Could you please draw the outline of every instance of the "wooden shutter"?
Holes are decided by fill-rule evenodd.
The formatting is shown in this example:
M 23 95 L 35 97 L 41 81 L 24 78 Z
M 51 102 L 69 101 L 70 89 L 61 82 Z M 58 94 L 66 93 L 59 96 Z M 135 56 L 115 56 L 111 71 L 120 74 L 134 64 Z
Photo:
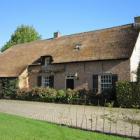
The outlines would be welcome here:
M 118 75 L 114 74 L 112 76 L 112 93 L 111 98 L 112 100 L 116 100 L 116 83 L 118 80 Z
M 50 82 L 49 80 L 49 87 L 54 88 L 54 76 L 52 74 L 49 78 Z
M 114 89 L 116 87 L 116 83 L 118 80 L 118 76 L 115 74 L 113 74 L 112 77 L 112 85 Z
M 37 86 L 40 87 L 42 86 L 42 76 L 38 76 L 37 79 Z
M 98 91 L 98 75 L 93 75 L 93 92 L 97 93 Z

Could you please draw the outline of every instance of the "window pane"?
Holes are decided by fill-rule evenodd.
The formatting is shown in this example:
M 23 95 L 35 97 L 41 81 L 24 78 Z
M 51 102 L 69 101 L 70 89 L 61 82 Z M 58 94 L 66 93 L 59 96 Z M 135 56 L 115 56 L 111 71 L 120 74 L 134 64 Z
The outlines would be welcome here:
M 45 87 L 49 87 L 50 83 L 50 76 L 45 76 L 47 77 L 43 77 L 43 86 Z
M 101 78 L 101 87 L 102 91 L 105 89 L 111 88 L 112 86 L 112 75 L 102 75 Z

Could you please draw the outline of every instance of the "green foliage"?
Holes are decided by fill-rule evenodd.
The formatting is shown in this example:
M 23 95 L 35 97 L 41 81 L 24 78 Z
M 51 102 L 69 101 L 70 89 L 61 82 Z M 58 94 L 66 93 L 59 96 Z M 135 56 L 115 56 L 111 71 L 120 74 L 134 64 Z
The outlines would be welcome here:
M 57 97 L 56 102 L 65 103 L 66 103 L 66 100 L 67 102 L 66 94 L 65 90 L 58 90 L 57 93 Z
M 18 89 L 16 98 L 18 99 L 25 100 L 37 101 L 50 102 L 60 103 L 77 104 L 82 104 L 99 105 L 104 105 L 105 101 L 106 101 L 103 96 L 104 95 L 99 95 L 93 94 L 93 92 L 92 91 L 88 91 L 84 89 L 82 90 L 73 90 L 69 89 L 65 90 L 58 90 L 51 88 L 36 87 L 36 88 L 31 89 L 19 90 Z M 100 103 L 99 101 L 100 99 Z
M 117 99 L 119 106 L 124 107 L 130 107 L 128 108 L 132 107 L 134 108 L 135 107 L 140 107 L 140 86 L 136 83 L 132 83 L 125 81 L 121 82 L 118 82 L 117 85 Z
M 22 25 L 18 27 L 17 28 L 13 34 L 12 34 L 10 39 L 1 49 L 2 52 L 11 47 L 14 45 L 23 43 L 28 42 L 29 42 L 40 39 L 41 37 L 35 29 L 31 26 L 26 25 Z
M 51 102 L 55 102 L 57 94 L 57 91 L 55 89 L 49 88 L 42 88 L 43 90 L 43 92 L 39 93 L 39 98 L 40 96 L 42 101 Z M 40 89 L 41 89 L 41 88 L 40 87 Z
M 74 101 L 77 97 L 78 99 L 79 92 L 75 90 L 67 89 L 66 92 L 67 102 L 70 103 L 74 103 Z
M 137 80 L 138 84 L 140 84 L 140 62 L 137 70 Z
M 108 107 L 112 108 L 114 106 L 114 102 L 113 101 L 111 102 L 105 103 L 105 106 Z
M 66 94 L 64 90 L 58 90 L 57 93 L 57 98 L 62 98 L 66 97 Z
M 58 90 L 51 88 L 35 87 L 37 88 L 35 88 L 28 90 L 24 89 L 26 90 L 19 90 L 18 89 L 16 98 L 18 99 L 25 100 L 33 100 L 47 102 L 58 102 L 65 103 L 73 99 L 73 97 L 75 97 L 77 93 L 76 91 L 70 90 Z
M 4 97 L 15 98 L 17 89 L 17 82 L 18 82 L 16 78 L 1 78 L 0 81 L 1 85 L 2 95 Z

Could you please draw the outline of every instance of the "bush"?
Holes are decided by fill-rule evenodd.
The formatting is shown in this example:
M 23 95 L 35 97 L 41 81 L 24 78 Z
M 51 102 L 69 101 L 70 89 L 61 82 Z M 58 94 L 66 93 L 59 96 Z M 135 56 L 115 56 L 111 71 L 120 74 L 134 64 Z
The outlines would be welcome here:
M 37 87 L 29 90 L 27 89 L 22 90 L 18 90 L 17 93 L 16 99 L 24 100 L 37 101 L 50 102 L 61 103 L 76 104 L 99 105 L 104 105 L 106 100 L 104 96 L 104 94 L 94 94 L 93 91 L 83 89 L 76 91 L 78 90 L 73 90 L 69 89 L 65 90 L 58 90 L 50 88 Z
M 66 92 L 67 91 L 62 90 L 58 90 L 57 93 L 56 102 L 65 103 L 67 103 Z
M 50 88 L 44 88 L 42 87 L 38 88 L 39 87 L 31 89 L 30 90 L 26 89 L 22 90 L 17 90 L 17 94 L 16 99 L 26 100 L 37 101 L 49 102 L 62 103 L 76 103 L 77 101 L 78 96 L 79 98 L 79 92 L 75 90 L 67 89 L 69 90 L 58 90 Z
M 17 91 L 17 95 L 16 97 L 17 99 L 26 100 L 38 101 L 51 102 L 55 102 L 57 95 L 57 91 L 55 89 L 49 88 L 45 88 L 39 87 L 41 88 L 35 88 L 28 90 L 29 89 L 19 90 Z
M 118 82 L 117 85 L 116 89 L 117 91 L 117 101 L 119 106 L 124 107 L 130 107 L 128 108 L 133 107 L 140 107 L 140 86 L 136 83 L 132 83 L 125 81 L 121 82 Z
M 1 97 L 7 98 L 11 98 L 11 99 L 15 98 L 17 89 L 17 84 L 18 80 L 15 78 L 2 78 L 0 79 L 1 91 Z
M 55 89 L 49 88 L 43 88 L 43 92 L 39 93 L 40 98 L 41 96 L 42 101 L 51 102 L 55 102 L 57 94 L 57 91 Z
M 58 90 L 50 88 L 38 87 L 30 89 L 21 89 L 23 90 L 18 89 L 17 92 L 15 89 L 13 90 L 12 91 L 10 87 L 6 93 L 5 91 L 5 95 L 11 98 L 22 100 L 35 101 L 50 102 L 61 103 L 76 104 L 99 105 L 104 105 L 107 100 L 104 98 L 106 98 L 105 94 L 94 94 L 93 91 L 83 89 L 79 90 L 73 90 L 69 89 L 65 90 Z
M 79 96 L 78 97 L 79 92 L 75 90 L 69 89 L 68 89 L 64 92 L 66 92 L 67 103 L 71 103 L 76 104 L 77 103 L 77 99 Z
M 24 89 L 20 90 L 19 88 L 16 93 L 16 99 L 23 100 L 30 100 L 28 101 L 33 100 L 34 100 L 34 97 L 32 93 L 32 90 Z

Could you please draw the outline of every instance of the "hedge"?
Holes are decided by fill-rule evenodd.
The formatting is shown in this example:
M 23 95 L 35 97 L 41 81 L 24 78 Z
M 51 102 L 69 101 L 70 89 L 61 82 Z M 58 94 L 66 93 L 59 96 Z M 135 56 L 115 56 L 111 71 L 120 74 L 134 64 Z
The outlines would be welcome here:
M 11 98 L 12 99 L 16 97 L 17 86 L 18 80 L 15 78 L 0 78 L 0 98 L 4 98 L 2 97 L 7 98 Z
M 48 102 L 63 103 L 79 104 L 102 105 L 104 106 L 106 103 L 114 101 L 115 103 L 116 101 L 116 100 L 112 99 L 112 92 L 113 94 L 115 93 L 110 90 L 105 91 L 101 94 L 97 94 L 93 93 L 93 91 L 83 89 L 81 90 L 70 90 L 72 89 L 64 90 L 58 90 L 50 88 L 36 87 L 37 88 L 27 89 L 21 90 L 17 88 L 17 82 L 18 82 L 16 78 L 1 78 L 0 81 L 1 90 L 0 91 L 0 98 L 6 98 L 23 100 L 36 101 Z M 140 108 L 140 83 L 131 83 L 127 81 L 123 81 L 121 82 L 117 82 L 116 89 L 116 95 L 117 95 L 116 99 L 117 99 L 118 106 L 128 108 Z
M 104 102 L 110 101 L 102 94 L 94 94 L 93 91 L 83 89 L 81 90 L 73 90 L 69 89 L 65 90 L 58 90 L 50 88 L 37 87 L 28 90 L 24 89 L 25 90 L 17 90 L 16 97 L 16 99 L 21 100 L 38 101 L 47 102 L 64 103 L 72 104 L 76 104 L 99 105 L 103 105 L 106 103 Z
M 118 82 L 116 86 L 117 96 L 117 100 L 118 104 L 120 107 L 133 108 L 139 108 L 140 106 L 140 85 L 137 83 L 133 83 L 126 81 L 121 81 L 123 82 Z

